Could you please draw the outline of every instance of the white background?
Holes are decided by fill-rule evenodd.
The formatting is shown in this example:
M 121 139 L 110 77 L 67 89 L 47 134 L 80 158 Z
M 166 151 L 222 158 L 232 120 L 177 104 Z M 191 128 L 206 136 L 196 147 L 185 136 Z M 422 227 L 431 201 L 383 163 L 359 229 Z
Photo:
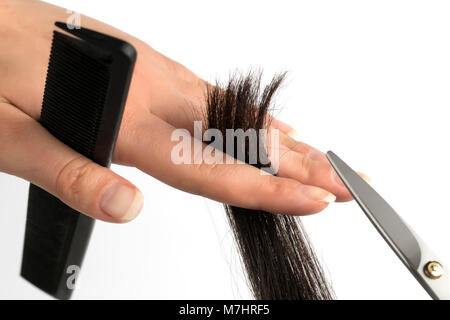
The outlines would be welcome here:
M 450 4 L 446 1 L 108 1 L 55 1 L 50 2 L 75 10 L 113 25 L 144 40 L 156 49 L 182 63 L 207 80 L 224 79 L 236 68 L 246 70 L 251 66 L 264 68 L 267 76 L 279 71 L 289 70 L 289 81 L 280 94 L 279 104 L 284 106 L 278 117 L 296 127 L 302 140 L 324 150 L 332 149 L 354 168 L 371 176 L 372 184 L 417 231 L 443 259 L 450 262 L 450 210 L 448 205 L 450 152 L 448 147 L 450 95 Z M 98 221 L 74 298 L 222 299 L 251 298 L 242 279 L 242 273 L 221 208 L 218 204 L 175 190 L 134 169 L 113 166 L 113 170 L 134 182 L 144 193 L 146 202 L 141 217 L 128 225 L 114 225 Z M 303 219 L 340 299 L 428 299 L 427 295 L 392 252 L 354 203 L 333 204 L 323 213 Z M 20 263 L 24 232 L 28 182 L 0 173 L 0 298 L 49 298 L 19 277 Z

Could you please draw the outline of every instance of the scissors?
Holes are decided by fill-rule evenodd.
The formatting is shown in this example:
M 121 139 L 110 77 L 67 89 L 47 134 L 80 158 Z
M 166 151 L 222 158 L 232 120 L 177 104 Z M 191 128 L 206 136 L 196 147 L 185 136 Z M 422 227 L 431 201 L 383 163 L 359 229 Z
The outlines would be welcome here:
M 327 158 L 355 200 L 372 223 L 391 248 L 429 295 L 436 300 L 450 300 L 450 271 L 425 243 L 405 222 L 381 196 L 353 170 L 333 152 L 329 151 L 327 154 Z

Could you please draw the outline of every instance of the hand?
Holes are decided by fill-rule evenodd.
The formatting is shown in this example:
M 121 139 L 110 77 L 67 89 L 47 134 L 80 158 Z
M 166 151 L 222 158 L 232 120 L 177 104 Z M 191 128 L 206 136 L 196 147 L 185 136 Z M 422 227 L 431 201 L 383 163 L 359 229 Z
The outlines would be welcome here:
M 293 128 L 274 119 L 271 127 L 280 129 L 282 155 L 278 176 L 261 175 L 258 169 L 246 164 L 224 165 L 176 165 L 170 160 L 171 151 L 176 142 L 170 141 L 171 134 L 175 128 L 185 128 L 192 132 L 194 120 L 200 120 L 204 104 L 205 82 L 183 66 L 159 53 L 141 41 L 98 21 L 82 16 L 81 21 L 82 26 L 123 39 L 134 45 L 138 52 L 138 58 L 113 159 L 115 163 L 134 166 L 160 180 L 181 190 L 238 206 L 281 213 L 303 215 L 321 211 L 337 197 L 338 202 L 350 200 L 351 196 L 335 176 L 323 153 L 290 137 Z M 40 114 L 54 21 L 66 21 L 68 17 L 66 10 L 42 2 L 30 0 L 0 0 L 0 40 L 2 47 L 0 56 L 0 171 L 21 177 L 37 185 L 56 196 L 73 208 L 94 218 L 112 222 L 127 222 L 136 217 L 142 207 L 143 196 L 132 183 L 75 152 L 48 133 L 37 121 Z

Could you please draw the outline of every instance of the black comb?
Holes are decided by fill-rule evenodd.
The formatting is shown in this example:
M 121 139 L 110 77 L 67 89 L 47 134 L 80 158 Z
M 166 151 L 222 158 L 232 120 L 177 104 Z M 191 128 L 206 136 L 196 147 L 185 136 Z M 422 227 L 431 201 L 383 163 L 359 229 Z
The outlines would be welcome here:
M 128 42 L 85 28 L 79 28 L 56 21 L 55 25 L 74 36 L 54 31 L 41 114 L 40 122 L 51 134 L 70 147 L 99 164 L 106 167 L 110 166 L 137 55 L 136 50 Z M 37 287 L 58 299 L 69 299 L 73 290 L 73 272 L 80 268 L 86 251 L 94 224 L 94 220 L 72 209 L 55 197 L 31 183 L 29 193 L 26 228 L 22 264 L 21 275 Z

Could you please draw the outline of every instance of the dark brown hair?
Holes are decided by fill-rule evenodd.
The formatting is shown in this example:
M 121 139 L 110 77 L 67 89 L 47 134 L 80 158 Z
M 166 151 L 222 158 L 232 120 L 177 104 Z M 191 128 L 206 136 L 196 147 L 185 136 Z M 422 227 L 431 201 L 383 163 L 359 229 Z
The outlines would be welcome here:
M 297 217 L 241 208 L 225 204 L 226 213 L 245 267 L 250 288 L 256 299 L 312 300 L 333 299 L 333 293 L 326 279 L 301 223 Z M 206 116 L 207 128 L 219 129 L 223 133 L 225 147 L 226 129 L 259 129 L 269 127 L 268 112 L 271 107 L 272 98 L 285 78 L 285 74 L 275 76 L 267 86 L 261 88 L 261 73 L 250 72 L 245 75 L 234 75 L 222 89 L 220 85 L 209 87 L 207 91 L 207 109 Z M 239 159 L 248 163 L 249 156 L 247 147 L 244 159 Z M 255 166 L 259 168 L 264 167 L 259 160 Z

